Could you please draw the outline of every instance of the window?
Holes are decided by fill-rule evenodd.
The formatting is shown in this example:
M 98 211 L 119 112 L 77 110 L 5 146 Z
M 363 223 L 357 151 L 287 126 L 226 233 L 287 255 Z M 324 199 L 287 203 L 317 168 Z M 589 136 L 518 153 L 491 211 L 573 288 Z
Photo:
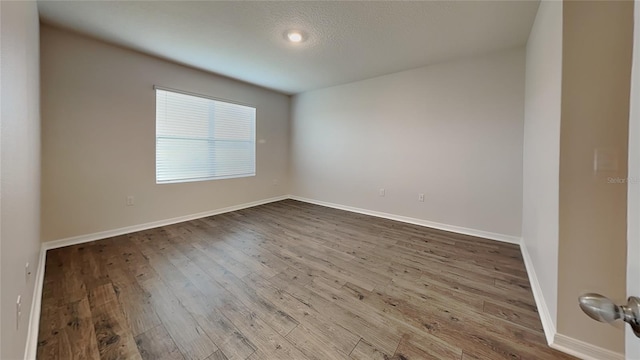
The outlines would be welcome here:
M 255 134 L 256 108 L 167 90 L 156 87 L 156 184 L 172 183 L 255 176 Z

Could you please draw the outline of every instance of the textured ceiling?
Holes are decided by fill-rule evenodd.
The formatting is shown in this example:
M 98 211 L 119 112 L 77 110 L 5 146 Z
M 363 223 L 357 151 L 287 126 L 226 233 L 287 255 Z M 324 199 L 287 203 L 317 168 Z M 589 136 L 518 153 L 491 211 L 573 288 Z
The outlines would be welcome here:
M 287 2 L 255 1 L 43 1 L 37 2 L 42 22 L 70 29 L 107 41 L 191 66 L 290 94 L 349 82 L 418 67 L 441 61 L 525 44 L 537 11 L 538 1 L 433 1 L 411 2 L 388 1 L 380 2 L 323 1 L 317 2 L 303 1 Z M 300 29 L 306 34 L 307 40 L 299 44 L 287 43 L 284 33 L 290 29 Z

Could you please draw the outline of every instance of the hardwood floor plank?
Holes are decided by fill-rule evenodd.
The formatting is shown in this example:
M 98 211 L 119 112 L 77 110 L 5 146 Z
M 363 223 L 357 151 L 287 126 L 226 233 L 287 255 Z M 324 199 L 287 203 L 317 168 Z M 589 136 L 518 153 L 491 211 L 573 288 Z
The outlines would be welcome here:
M 150 299 L 151 295 L 143 290 L 138 283 L 135 274 L 132 268 L 140 268 L 131 264 L 130 258 L 134 255 L 130 251 L 130 247 L 124 247 L 119 246 L 119 241 L 113 241 L 95 245 L 94 250 L 97 250 L 100 255 L 99 265 L 105 268 L 106 273 L 112 284 L 125 318 L 134 337 L 156 327 L 161 324 L 160 320 L 156 314 Z M 124 238 L 124 244 L 128 244 L 129 238 Z
M 63 298 L 61 282 L 62 281 L 62 263 L 59 251 L 50 251 L 46 254 L 45 273 L 45 277 L 43 281 L 43 288 L 38 340 L 37 359 L 60 359 L 59 348 L 60 329 L 61 327 L 59 306 Z
M 267 265 L 266 261 L 260 261 L 252 257 L 233 247 L 232 243 L 240 237 L 243 236 L 233 232 L 223 238 L 212 243 L 216 248 L 228 257 L 240 262 L 253 272 L 259 272 L 268 277 L 273 276 L 279 273 L 278 269 Z M 192 223 L 200 229 L 205 236 L 206 239 L 214 239 L 216 234 L 213 228 L 209 226 L 207 222 L 200 220 L 194 220 Z
M 80 256 L 78 253 L 78 246 L 73 246 L 65 251 L 58 251 L 57 257 L 59 258 L 59 267 L 61 271 L 60 282 L 53 286 L 60 286 L 60 297 L 57 302 L 58 305 L 66 304 L 79 301 L 87 297 L 87 291 L 81 275 L 81 265 Z
M 169 333 L 187 359 L 201 360 L 206 358 L 218 349 L 218 348 L 208 337 L 204 331 L 166 286 L 158 281 L 144 280 L 140 285 L 148 292 L 152 295 L 151 300 L 159 317 Z
M 496 286 L 486 285 L 469 280 L 441 273 L 425 270 L 419 281 L 425 283 L 440 285 L 444 287 L 448 287 L 470 297 L 475 297 L 485 299 L 504 299 L 509 302 L 516 303 L 516 302 L 526 304 L 533 308 L 535 306 L 535 302 L 531 293 L 527 294 L 522 291 L 506 291 Z
M 324 315 L 320 313 L 309 304 L 304 303 L 287 293 L 276 288 L 268 281 L 266 281 L 256 274 L 253 274 L 244 278 L 245 283 L 256 288 L 257 292 L 274 303 L 286 308 L 289 312 L 303 327 L 300 330 L 300 325 L 290 332 L 286 337 L 295 343 L 294 339 L 302 340 L 297 335 L 301 332 L 313 333 L 314 343 L 323 343 L 325 348 L 332 349 L 339 353 L 347 355 L 361 338 L 343 327 L 325 319 Z M 310 357 L 308 351 L 303 351 Z
M 490 301 L 485 301 L 483 311 L 484 313 L 493 315 L 497 317 L 518 325 L 541 332 L 543 332 L 542 325 L 538 313 L 516 308 L 511 306 Z
M 148 263 L 154 275 L 147 273 L 146 277 L 137 281 L 143 289 L 151 295 L 151 301 L 159 318 L 186 358 L 200 360 L 207 358 L 218 349 L 191 313 L 186 309 L 180 299 L 184 300 L 186 296 L 194 294 L 190 288 L 191 284 L 187 282 L 182 282 L 182 278 L 177 276 L 178 274 L 170 263 L 164 261 L 147 248 L 143 247 L 142 255 Z M 132 237 L 133 241 L 140 245 L 136 237 Z
M 101 359 L 99 336 L 101 333 L 94 331 L 94 325 L 92 321 L 95 317 L 100 315 L 99 312 L 92 314 L 87 297 L 78 301 L 70 303 L 65 306 L 61 306 L 59 314 L 60 314 L 60 335 L 58 338 L 58 344 L 59 348 L 58 353 L 59 358 L 66 359 Z
M 282 336 L 288 334 L 299 323 L 283 310 L 278 308 L 268 301 L 256 294 L 255 290 L 245 285 L 242 280 L 214 260 L 210 258 L 197 246 L 193 246 L 193 249 L 183 249 L 183 253 L 187 254 L 189 258 L 227 291 L 234 296 L 234 298 L 245 306 L 249 308 L 259 316 Z
M 363 318 L 370 321 L 378 326 L 383 326 L 396 334 L 400 334 L 400 338 L 406 337 L 406 333 L 419 333 L 422 337 L 422 342 L 428 342 L 433 354 L 437 354 L 442 358 L 449 358 L 454 357 L 461 353 L 461 349 L 449 342 L 444 341 L 431 333 L 424 330 L 414 322 L 408 321 L 406 317 L 392 316 L 387 315 L 403 308 L 401 303 L 392 303 L 383 305 L 382 303 L 367 300 L 377 297 L 373 292 L 369 292 L 365 289 L 358 288 L 354 285 L 346 286 L 338 290 L 334 290 L 330 287 L 323 287 L 321 282 L 315 282 L 311 283 L 317 286 L 317 293 L 323 292 L 331 298 L 333 302 Z M 390 349 L 381 348 L 384 352 L 393 353 Z M 391 305 L 393 310 L 388 309 L 386 305 Z
M 531 290 L 530 286 L 527 281 L 521 281 L 513 280 L 507 281 L 499 279 L 495 279 L 495 288 L 499 289 L 504 290 L 510 294 L 519 295 L 517 296 L 521 298 L 530 300 L 532 304 L 535 304 Z
M 436 282 L 422 278 L 410 281 L 400 278 L 394 278 L 388 286 L 382 289 L 375 289 L 384 291 L 389 288 L 402 289 L 402 291 L 407 291 L 425 300 L 444 303 L 465 304 L 463 305 L 481 312 L 484 305 L 483 299 L 468 293 L 462 291 L 454 285 L 450 284 Z
M 113 285 L 117 295 L 118 301 L 122 305 L 124 315 L 133 335 L 136 336 L 153 328 L 161 323 L 154 309 L 151 299 L 151 295 L 145 291 L 136 283 L 128 283 L 130 284 Z
M 249 338 L 256 347 L 256 352 L 252 354 L 252 358 L 263 359 L 280 359 L 303 360 L 308 359 L 303 353 L 261 319 L 257 314 L 242 307 L 229 303 L 221 308 L 221 312 L 236 325 L 239 330 Z
M 170 242 L 161 242 L 154 244 L 150 242 L 139 242 L 138 244 L 142 251 L 162 277 L 164 277 L 182 304 L 209 337 L 229 359 L 244 359 L 255 351 L 255 346 L 242 334 L 236 328 L 227 318 L 222 315 L 218 308 L 223 305 L 234 300 L 232 295 L 225 290 L 218 284 L 207 278 L 203 271 L 189 261 L 187 257 L 177 252 L 172 246 Z M 159 254 L 153 250 L 152 246 L 156 247 L 163 255 Z
M 90 292 L 89 299 L 92 314 L 93 324 L 100 354 L 100 358 L 105 360 L 118 359 L 141 359 L 131 332 L 119 304 L 114 290 L 112 284 L 105 284 L 95 288 Z
M 302 271 L 295 267 L 288 267 L 282 272 L 275 276 L 282 280 L 290 283 L 294 285 L 302 287 L 308 284 L 313 280 L 313 276 L 312 272 L 306 272 Z
M 206 233 L 190 224 L 190 226 L 177 227 L 177 235 L 192 239 L 192 245 L 204 253 L 213 260 L 238 277 L 242 277 L 247 275 L 253 271 L 245 264 L 229 256 L 215 244 L 222 240 L 219 238 L 224 236 L 223 234 L 218 237 Z
M 348 355 L 342 352 L 332 345 L 332 343 L 327 341 L 327 337 L 308 328 L 304 325 L 299 325 L 289 333 L 286 337 L 292 344 L 303 352 L 309 359 L 316 360 L 337 360 L 348 359 Z
M 543 335 L 521 327 L 510 326 L 504 323 L 498 324 L 493 320 L 473 311 L 465 310 L 463 305 L 452 303 L 441 303 L 433 302 L 425 303 L 423 299 L 408 292 L 390 287 L 385 289 L 385 293 L 376 293 L 366 299 L 378 303 L 378 306 L 384 307 L 386 313 L 397 318 L 445 341 L 450 344 L 455 344 L 464 350 L 472 350 L 483 358 L 500 359 L 517 358 L 518 354 L 533 351 L 543 355 L 551 356 L 552 351 L 545 347 L 540 348 L 545 342 Z M 429 311 L 422 311 L 425 306 L 429 306 Z
M 219 351 L 214 352 L 211 356 L 206 359 L 207 360 L 229 360 L 221 350 L 217 350 Z
M 397 360 L 406 360 L 431 359 L 435 360 L 446 359 L 459 359 L 463 353 L 457 354 L 452 354 L 444 358 L 441 354 L 435 353 L 428 346 L 424 346 L 419 340 L 413 339 L 411 335 L 405 335 L 401 340 L 392 359 Z
M 350 354 L 350 358 L 357 360 L 388 360 L 392 357 L 377 349 L 372 345 L 361 339 L 356 346 Z
M 135 337 L 136 345 L 143 360 L 184 360 L 184 357 L 169 334 L 166 330 L 163 325 L 159 325 Z
M 372 343 L 376 344 L 381 350 L 390 353 L 394 351 L 401 337 L 401 333 L 395 327 L 387 327 L 387 322 L 379 317 L 372 319 L 368 316 L 362 317 L 359 310 L 355 313 L 351 310 L 341 306 L 328 300 L 321 294 L 316 292 L 311 288 L 307 286 L 301 288 L 282 282 L 276 278 L 272 278 L 275 286 L 287 292 L 312 308 L 329 320 Z
M 60 314 L 57 308 L 47 307 L 42 307 L 41 314 L 36 358 L 41 360 L 56 359 L 60 359 L 59 345 L 60 333 Z
M 37 354 L 38 359 L 151 359 L 170 360 L 393 359 L 397 360 L 420 359 L 574 359 L 547 346 L 520 251 L 518 246 L 290 200 L 287 200 L 47 252 Z
M 111 281 L 104 266 L 102 266 L 100 252 L 93 248 L 94 244 L 90 243 L 88 244 L 78 245 L 79 268 L 82 281 L 84 283 L 86 291 L 90 291 L 99 286 L 110 283 Z

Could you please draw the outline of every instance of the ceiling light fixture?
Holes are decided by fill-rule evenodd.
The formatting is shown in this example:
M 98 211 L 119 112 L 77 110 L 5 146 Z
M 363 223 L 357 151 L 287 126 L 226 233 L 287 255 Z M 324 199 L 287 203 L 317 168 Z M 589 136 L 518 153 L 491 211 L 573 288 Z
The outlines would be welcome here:
M 295 43 L 299 43 L 303 41 L 303 36 L 301 32 L 299 31 L 291 30 L 286 34 L 289 41 Z

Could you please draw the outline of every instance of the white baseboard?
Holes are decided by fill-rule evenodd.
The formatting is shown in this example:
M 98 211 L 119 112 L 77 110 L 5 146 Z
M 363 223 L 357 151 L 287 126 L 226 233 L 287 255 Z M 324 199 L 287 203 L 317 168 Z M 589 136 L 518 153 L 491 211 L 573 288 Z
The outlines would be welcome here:
M 446 231 L 483 238 L 520 245 L 522 238 L 515 236 L 502 234 L 467 228 L 458 226 L 439 223 L 425 220 L 376 211 L 327 202 L 291 195 L 288 198 L 300 201 L 327 207 L 353 212 L 397 221 Z
M 34 288 L 33 297 L 31 305 L 25 350 L 25 360 L 36 360 L 37 346 L 41 308 L 43 285 L 45 271 L 46 255 L 46 250 L 43 243 L 41 247 L 37 267 Z
M 574 356 L 584 360 L 624 360 L 625 358 L 624 354 L 619 353 L 609 350 L 560 334 L 555 334 L 553 342 L 550 346 L 555 349 Z
M 284 200 L 290 197 L 286 195 L 275 197 L 256 201 L 208 211 L 162 220 L 136 225 L 110 230 L 89 234 L 71 237 L 63 239 L 45 242 L 43 245 L 47 250 L 99 240 L 112 237 L 150 229 L 174 224 L 220 214 L 239 210 L 278 201 Z
M 623 354 L 611 351 L 558 333 L 554 322 L 551 316 L 544 298 L 531 258 L 525 245 L 521 243 L 521 250 L 529 279 L 537 308 L 539 313 L 546 339 L 550 347 L 557 350 L 579 358 L 585 360 L 624 360 L 625 358 Z
M 43 243 L 44 249 L 52 249 L 89 242 L 135 232 L 197 219 L 215 215 L 239 210 L 282 200 L 291 199 L 337 209 L 373 216 L 451 232 L 515 244 L 520 244 L 522 238 L 514 236 L 490 232 L 434 222 L 387 213 L 320 201 L 291 195 L 285 195 L 276 197 L 214 210 L 157 221 L 110 230 L 77 236 L 56 240 Z
M 541 321 L 546 339 L 549 346 L 553 343 L 556 332 L 556 328 L 554 320 L 552 318 L 545 300 L 543 294 L 541 286 L 538 280 L 532 260 L 524 243 L 520 245 L 522 255 L 528 276 L 531 288 Z

